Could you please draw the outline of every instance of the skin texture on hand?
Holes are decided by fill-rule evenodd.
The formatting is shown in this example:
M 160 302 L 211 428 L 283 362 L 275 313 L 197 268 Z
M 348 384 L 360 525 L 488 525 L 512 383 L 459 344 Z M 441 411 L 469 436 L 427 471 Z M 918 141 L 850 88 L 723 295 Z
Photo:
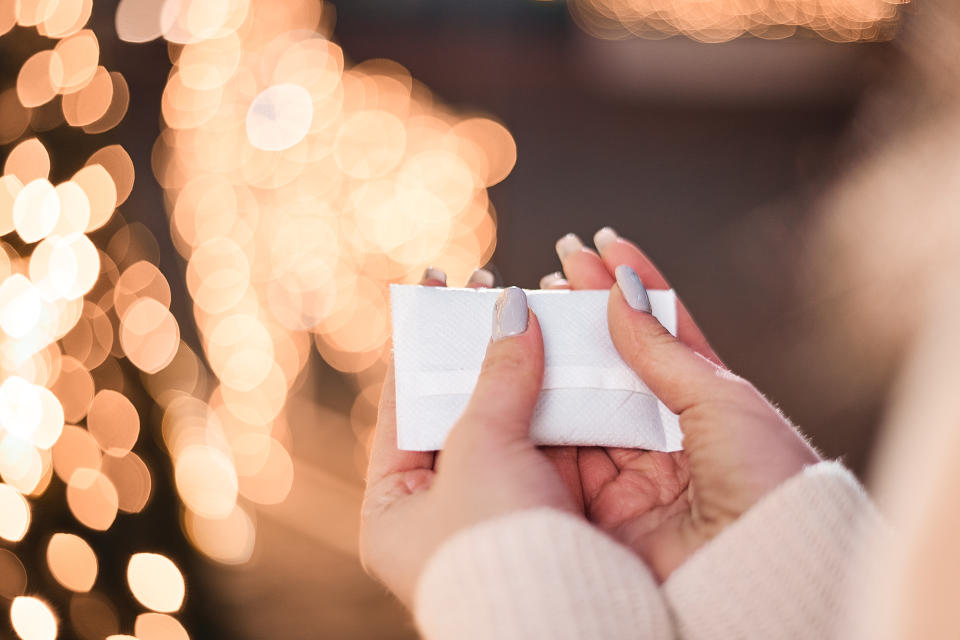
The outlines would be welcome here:
M 379 579 L 406 604 L 411 607 L 416 582 L 431 554 L 451 535 L 481 521 L 518 510 L 544 506 L 572 512 L 578 510 L 550 461 L 529 439 L 529 422 L 542 386 L 543 366 L 542 338 L 536 316 L 528 310 L 524 293 L 512 287 L 501 296 L 494 317 L 494 339 L 489 346 L 477 385 L 465 412 L 451 431 L 441 454 L 397 450 L 394 382 L 392 365 L 384 384 L 361 517 L 360 557 L 367 571 Z M 423 285 L 444 286 L 442 279 L 428 269 Z M 491 278 L 479 277 L 471 281 L 472 286 L 488 286 Z
M 550 278 L 553 288 L 612 289 L 607 311 L 612 340 L 623 358 L 671 411 L 680 415 L 684 451 L 669 453 L 617 448 L 585 447 L 560 447 L 549 452 L 575 500 L 580 504 L 589 520 L 634 550 L 644 559 L 658 578 L 664 580 L 693 553 L 780 483 L 820 458 L 787 420 L 749 383 L 726 370 L 683 305 L 678 299 L 678 336 L 674 339 L 650 313 L 631 308 L 615 283 L 617 268 L 632 270 L 648 288 L 670 288 L 665 279 L 639 249 L 606 227 L 595 236 L 599 254 L 588 249 L 574 236 L 566 236 L 558 245 L 566 279 Z
M 548 288 L 610 289 L 608 316 L 611 337 L 621 356 L 670 410 L 680 415 L 685 451 L 670 453 L 607 447 L 535 447 L 529 439 L 529 422 L 540 390 L 543 372 L 542 338 L 538 322 L 519 289 L 503 295 L 494 313 L 494 337 L 469 406 L 450 434 L 441 454 L 397 450 L 393 370 L 390 366 L 384 385 L 361 518 L 360 557 L 366 569 L 411 607 L 416 582 L 431 554 L 453 533 L 484 520 L 526 508 L 546 506 L 582 515 L 638 554 L 661 580 L 771 490 L 819 458 L 789 422 L 748 382 L 726 370 L 678 299 L 678 335 L 675 339 L 647 310 L 643 288 L 670 288 L 662 276 L 637 247 L 607 229 L 596 235 L 600 254 L 587 249 L 576 236 L 567 236 L 557 244 L 565 272 L 544 278 Z M 443 272 L 429 269 L 422 284 L 445 287 Z M 493 278 L 487 273 L 472 278 L 468 286 L 490 286 Z M 614 282 L 619 268 L 631 305 Z

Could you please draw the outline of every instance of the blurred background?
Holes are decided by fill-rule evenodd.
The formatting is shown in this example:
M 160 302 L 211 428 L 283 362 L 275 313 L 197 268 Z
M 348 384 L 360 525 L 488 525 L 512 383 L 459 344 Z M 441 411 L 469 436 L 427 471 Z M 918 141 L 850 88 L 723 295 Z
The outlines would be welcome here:
M 948 111 L 956 11 L 948 3 L 908 4 L 886 0 L 327 0 L 0 0 L 0 375 L 0 600 L 2 637 L 103 639 L 119 633 L 146 640 L 198 638 L 414 638 L 408 615 L 358 565 L 356 536 L 367 449 L 389 346 L 386 284 L 417 281 L 426 265 L 444 269 L 455 287 L 484 264 L 504 283 L 535 287 L 541 276 L 560 268 L 552 244 L 569 231 L 588 239 L 605 224 L 638 243 L 664 271 L 729 367 L 755 382 L 824 452 L 865 473 L 889 387 L 913 330 L 927 270 L 948 251 L 930 219 L 908 225 L 903 214 L 925 196 L 930 166 L 949 176 L 953 167 L 938 163 L 935 123 Z

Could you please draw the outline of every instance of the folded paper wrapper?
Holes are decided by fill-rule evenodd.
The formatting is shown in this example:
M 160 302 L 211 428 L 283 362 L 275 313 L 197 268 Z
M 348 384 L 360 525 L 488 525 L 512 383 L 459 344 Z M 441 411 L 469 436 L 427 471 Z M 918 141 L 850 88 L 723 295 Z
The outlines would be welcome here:
M 531 437 L 536 444 L 629 447 L 671 452 L 682 448 L 678 417 L 667 409 L 621 359 L 610 338 L 607 321 L 608 291 L 526 291 L 529 306 L 537 315 L 543 335 L 545 354 L 544 384 L 531 425 Z M 398 447 L 402 450 L 426 451 L 442 449 L 446 436 L 464 410 L 475 386 L 491 335 L 493 309 L 500 290 L 391 285 L 391 297 L 396 388 Z M 671 333 L 676 334 L 676 300 L 673 290 L 650 290 L 649 295 L 654 314 Z

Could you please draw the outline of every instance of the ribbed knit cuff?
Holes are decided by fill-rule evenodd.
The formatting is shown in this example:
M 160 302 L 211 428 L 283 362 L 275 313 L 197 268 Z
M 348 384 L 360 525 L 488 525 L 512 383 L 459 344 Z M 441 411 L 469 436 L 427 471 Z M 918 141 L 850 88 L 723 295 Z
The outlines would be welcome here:
M 834 637 L 842 615 L 849 576 L 856 553 L 868 531 L 879 529 L 880 520 L 872 504 L 853 475 L 838 462 L 825 462 L 809 467 L 774 490 L 700 550 L 670 576 L 663 589 L 681 638 L 692 640 L 711 638 L 780 640 Z
M 558 640 L 647 638 L 658 640 L 672 637 L 671 622 L 660 592 L 647 568 L 632 552 L 576 516 L 545 508 L 519 512 L 476 525 L 452 537 L 431 557 L 419 581 L 415 599 L 414 616 L 424 637 L 430 640 L 514 640 L 540 638 Z

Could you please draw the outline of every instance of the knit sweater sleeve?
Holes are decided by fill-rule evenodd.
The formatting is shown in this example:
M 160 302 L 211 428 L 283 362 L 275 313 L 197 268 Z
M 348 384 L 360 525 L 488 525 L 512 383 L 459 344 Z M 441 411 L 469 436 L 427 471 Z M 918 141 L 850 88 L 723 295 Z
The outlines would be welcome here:
M 854 476 L 837 462 L 825 462 L 809 467 L 777 488 L 701 549 L 669 577 L 663 590 L 680 636 L 687 640 L 700 640 L 708 638 L 781 640 L 836 637 L 838 627 L 844 623 L 843 611 L 856 553 L 868 536 L 882 528 L 878 514 Z
M 577 517 L 547 508 L 519 512 L 478 524 L 450 538 L 430 559 L 418 583 L 414 611 L 418 627 L 426 640 L 527 640 L 533 637 L 559 640 L 643 638 L 653 640 L 673 638 L 673 630 L 661 592 L 645 565 L 629 550 Z

